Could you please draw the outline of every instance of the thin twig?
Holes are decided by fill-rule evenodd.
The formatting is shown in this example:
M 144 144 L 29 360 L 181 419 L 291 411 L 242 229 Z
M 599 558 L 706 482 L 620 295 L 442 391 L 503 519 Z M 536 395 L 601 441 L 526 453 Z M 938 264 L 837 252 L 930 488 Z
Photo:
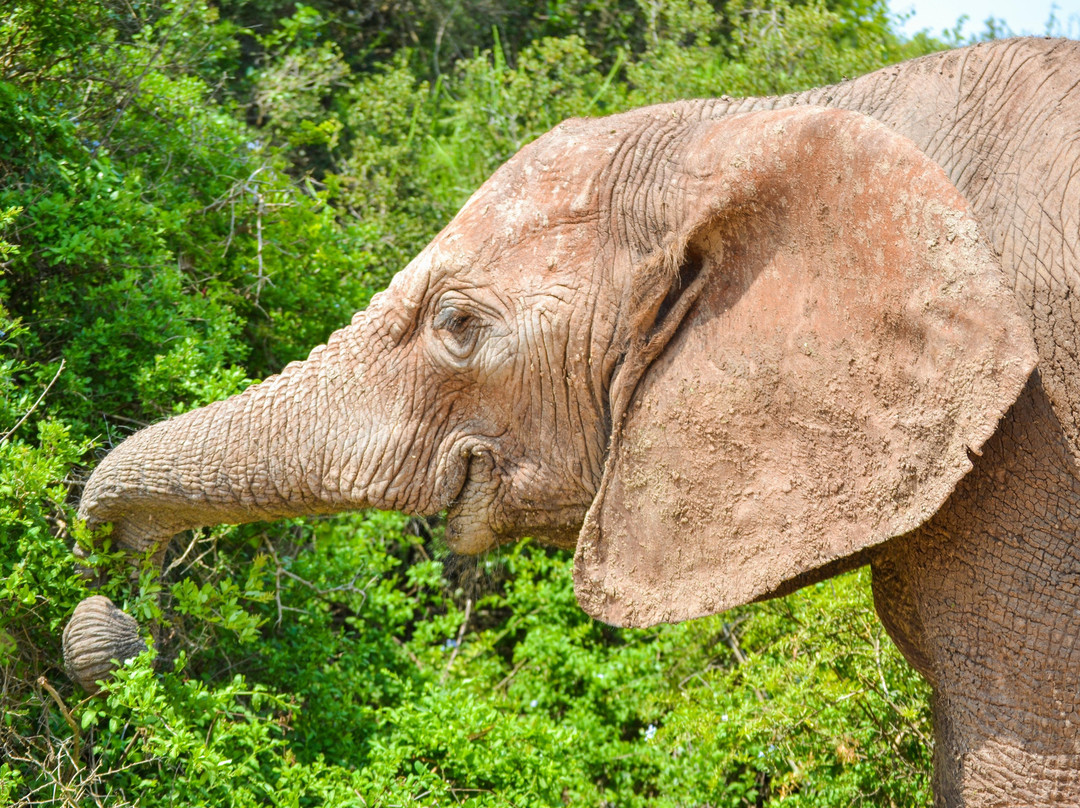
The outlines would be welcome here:
M 871 640 L 874 651 L 875 662 L 883 695 L 887 699 L 891 696 L 885 679 L 881 656 L 881 646 L 879 637 L 875 633 L 871 633 Z
M 459 652 L 471 613 L 472 607 L 472 600 L 470 597 L 466 602 L 464 617 L 457 636 L 456 642 L 446 666 L 440 678 L 440 685 L 444 685 L 451 668 Z
M 748 659 L 740 647 L 737 636 L 734 629 L 738 624 L 723 623 L 721 629 L 723 639 L 735 656 L 738 663 L 741 665 L 746 663 Z M 752 687 L 759 702 L 764 703 L 765 699 L 764 693 L 756 687 Z
M 275 601 L 277 609 L 277 620 L 275 626 L 280 627 L 282 622 L 283 612 L 283 607 L 281 601 L 281 574 L 283 569 L 275 548 L 268 538 L 264 534 L 263 541 L 268 550 L 275 565 Z
M 786 727 L 782 731 L 782 737 L 786 737 L 794 733 L 796 729 L 807 723 L 821 713 L 849 699 L 871 691 L 873 689 L 865 687 L 845 694 L 816 709 L 809 711 L 791 725 Z
M 0 437 L 0 444 L 4 443 L 26 420 L 36 409 L 54 384 L 65 367 L 65 360 L 61 359 L 60 365 L 56 373 L 39 397 L 31 407 L 14 426 Z
M 257 203 L 256 210 L 256 224 L 257 246 L 256 259 L 257 257 L 258 272 L 255 293 L 255 303 L 258 304 L 261 293 L 267 281 L 265 274 L 263 258 L 264 237 L 263 236 L 263 223 L 264 201 L 262 191 L 254 191 Z
M 263 541 L 274 563 L 275 587 L 275 602 L 277 607 L 278 615 L 276 626 L 281 626 L 283 611 L 292 611 L 308 614 L 305 610 L 292 607 L 284 606 L 281 601 L 281 580 L 284 576 L 311 589 L 322 600 L 332 602 L 328 596 L 334 593 L 347 593 L 358 594 L 362 597 L 359 605 L 353 610 L 358 613 L 366 602 L 367 594 L 367 589 L 379 579 L 378 573 L 371 577 L 362 589 L 356 588 L 356 582 L 367 570 L 363 570 L 356 572 L 348 584 L 323 589 L 286 568 L 280 559 L 275 548 L 269 538 L 264 536 Z
M 733 653 L 739 665 L 747 663 L 747 658 L 741 648 L 737 637 L 729 623 L 723 623 L 721 627 L 722 636 L 726 644 Z
M 114 130 L 121 117 L 134 98 L 140 87 L 143 80 L 149 72 L 165 48 L 173 32 L 190 13 L 195 4 L 195 0 L 192 1 L 162 37 L 158 47 L 144 67 L 142 72 L 133 83 L 129 85 L 129 91 L 117 106 L 117 111 L 108 129 L 102 138 L 101 142 L 102 146 L 107 146 Z
M 514 676 L 524 668 L 530 664 L 531 660 L 527 658 L 521 661 L 511 670 L 509 674 L 500 681 L 492 690 L 497 691 L 508 685 Z
M 149 422 L 144 421 L 111 413 L 107 415 L 114 420 L 131 424 L 140 428 L 144 428 L 150 426 Z
M 40 676 L 36 682 L 47 691 L 56 704 L 65 720 L 73 732 L 73 749 L 72 758 L 77 768 L 81 754 L 81 734 L 78 726 L 76 722 L 57 691 L 47 680 L 44 676 Z
M 680 690 L 684 689 L 687 683 L 693 679 L 697 678 L 715 694 L 715 690 L 710 682 L 704 677 L 704 673 L 715 668 L 711 664 L 704 669 L 704 671 L 694 672 L 682 679 L 679 684 Z
M 161 577 L 164 578 L 175 568 L 184 562 L 202 537 L 199 530 L 192 531 L 191 540 L 181 556 L 172 561 L 162 574 Z
M 419 670 L 424 670 L 424 666 L 419 659 L 405 644 L 401 639 L 395 636 L 391 636 L 392 641 L 406 653 L 412 662 L 416 665 Z
M 321 596 L 325 596 L 331 593 L 338 592 L 346 592 L 360 594 L 366 598 L 366 589 L 357 589 L 354 584 L 367 570 L 362 570 L 355 573 L 349 584 L 341 585 L 324 589 L 321 588 L 306 579 L 287 569 L 283 568 L 282 574 L 302 584 L 315 592 Z M 379 576 L 377 575 L 371 578 L 365 586 L 369 586 L 377 580 Z M 360 605 L 363 606 L 363 599 Z

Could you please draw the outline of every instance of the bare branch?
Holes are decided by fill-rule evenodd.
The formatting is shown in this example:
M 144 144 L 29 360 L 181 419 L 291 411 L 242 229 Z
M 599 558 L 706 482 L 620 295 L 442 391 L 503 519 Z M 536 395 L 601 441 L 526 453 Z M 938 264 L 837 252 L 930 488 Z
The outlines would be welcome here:
M 4 443 L 26 420 L 36 409 L 59 377 L 65 366 L 65 360 L 61 359 L 60 365 L 53 378 L 35 402 L 30 408 L 15 425 L 0 437 L 0 444 Z
M 451 668 L 460 650 L 463 638 L 466 631 L 472 608 L 472 598 L 466 599 L 466 604 L 463 621 L 459 629 L 458 635 L 449 660 L 440 678 L 440 685 L 444 685 Z

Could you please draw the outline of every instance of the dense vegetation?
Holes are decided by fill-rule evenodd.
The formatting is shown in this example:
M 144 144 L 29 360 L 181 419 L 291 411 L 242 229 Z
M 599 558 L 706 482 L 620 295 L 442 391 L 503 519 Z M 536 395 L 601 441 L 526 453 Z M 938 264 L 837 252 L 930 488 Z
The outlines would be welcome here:
M 104 693 L 88 699 L 60 670 L 59 631 L 87 588 L 71 567 L 70 545 L 90 541 L 73 513 L 82 481 L 98 457 L 138 426 L 233 393 L 300 357 L 343 324 L 439 229 L 487 174 L 524 144 L 568 115 L 596 115 L 683 96 L 782 92 L 841 79 L 948 44 L 895 36 L 883 0 L 735 0 L 719 7 L 702 0 L 394 0 L 376 5 L 353 0 L 134 0 L 8 0 L 0 9 L 0 804 L 5 805 L 649 805 L 912 805 L 927 801 L 931 733 L 924 684 L 906 667 L 873 615 L 866 574 L 857 572 L 780 600 L 650 632 L 615 630 L 587 619 L 574 603 L 568 556 L 526 544 L 477 561 L 447 557 L 438 522 L 380 513 L 202 531 L 176 542 L 162 577 L 113 575 L 106 594 L 161 628 L 156 648 L 128 665 Z M 120 565 L 104 543 L 93 557 L 103 567 Z

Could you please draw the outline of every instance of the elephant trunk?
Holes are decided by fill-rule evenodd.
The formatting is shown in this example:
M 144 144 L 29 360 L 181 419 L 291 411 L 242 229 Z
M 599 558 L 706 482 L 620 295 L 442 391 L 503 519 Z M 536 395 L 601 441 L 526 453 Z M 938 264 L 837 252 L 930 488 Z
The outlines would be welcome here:
M 113 545 L 122 547 L 136 556 L 148 554 L 159 567 L 171 537 L 184 530 L 224 523 L 240 523 L 361 508 L 370 503 L 364 486 L 353 481 L 372 478 L 360 472 L 360 461 L 339 445 L 343 435 L 354 436 L 371 425 L 352 421 L 363 407 L 346 405 L 353 379 L 346 362 L 356 365 L 355 329 L 342 329 L 305 361 L 291 364 L 283 372 L 231 398 L 176 417 L 137 432 L 109 454 L 94 471 L 84 489 L 78 512 L 92 529 L 111 522 Z M 65 665 L 72 676 L 91 693 L 97 690 L 96 682 L 109 670 L 108 660 L 128 658 L 142 647 L 136 623 L 98 595 L 80 604 L 64 632 Z M 372 449 L 372 440 L 358 442 Z
M 128 438 L 101 462 L 86 484 L 78 511 L 91 528 L 112 522 L 114 541 L 133 552 L 161 556 L 170 537 L 184 530 L 221 523 L 240 523 L 343 509 L 353 504 L 327 481 L 335 476 L 329 459 L 334 449 L 328 436 L 338 432 L 340 413 L 308 411 L 313 400 L 327 409 L 338 406 L 341 396 L 327 389 L 334 374 L 315 354 L 306 362 L 292 364 L 281 373 L 239 395 L 151 426 Z

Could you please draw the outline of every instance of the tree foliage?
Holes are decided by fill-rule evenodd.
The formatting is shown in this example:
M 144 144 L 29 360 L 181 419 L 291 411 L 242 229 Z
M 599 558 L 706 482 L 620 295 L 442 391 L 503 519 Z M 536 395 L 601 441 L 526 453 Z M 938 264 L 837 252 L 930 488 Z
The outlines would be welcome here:
M 924 37 L 900 41 L 881 0 L 637 0 L 516 3 L 497 0 L 313 0 L 308 4 L 267 0 L 13 0 L 0 17 L 0 766 L 0 804 L 23 805 L 767 805 L 911 805 L 927 800 L 930 734 L 925 685 L 906 667 L 872 615 L 866 573 L 858 572 L 779 600 L 707 619 L 648 631 L 619 631 L 589 620 L 573 601 L 569 557 L 528 543 L 473 562 L 446 555 L 439 522 L 380 513 L 196 532 L 175 542 L 163 576 L 112 574 L 105 593 L 158 627 L 155 648 L 128 664 L 100 696 L 85 697 L 60 670 L 59 631 L 88 588 L 71 563 L 70 546 L 88 539 L 73 510 L 84 478 L 102 453 L 142 424 L 230 395 L 305 353 L 341 325 L 436 233 L 488 173 L 565 116 L 602 114 L 682 96 L 783 92 L 839 79 L 942 46 Z M 120 571 L 126 563 L 105 544 L 90 561 Z

